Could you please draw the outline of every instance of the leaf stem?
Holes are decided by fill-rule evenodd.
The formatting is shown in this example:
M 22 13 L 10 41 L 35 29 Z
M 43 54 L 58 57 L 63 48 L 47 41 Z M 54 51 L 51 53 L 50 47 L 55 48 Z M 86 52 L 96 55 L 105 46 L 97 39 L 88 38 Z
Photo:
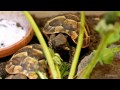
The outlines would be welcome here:
M 28 11 L 23 11 L 23 13 L 29 21 L 32 26 L 37 38 L 38 38 L 39 41 L 42 47 L 47 60 L 52 74 L 54 79 L 57 79 L 58 75 L 56 69 L 51 55 L 48 48 L 46 43 L 42 35 L 42 34 L 39 29 L 32 17 Z
M 48 79 L 44 74 L 39 71 L 36 71 L 36 72 L 41 79 Z
M 84 28 L 85 18 L 85 13 L 83 10 L 81 13 L 81 22 L 80 27 L 81 25 L 80 29 L 79 38 L 78 36 L 78 41 L 75 54 L 73 60 L 72 64 L 68 78 L 69 79 L 73 79 L 75 74 L 76 69 L 79 57 L 81 50 L 83 42 L 84 33 L 85 27 Z
M 109 36 L 106 36 L 104 39 L 103 37 L 99 45 L 95 55 L 92 59 L 91 61 L 86 68 L 86 71 L 81 74 L 84 76 L 81 76 L 81 79 L 88 79 L 89 78 L 92 71 L 95 66 L 99 60 L 98 57 L 99 59 L 99 54 L 100 56 L 102 51 L 106 46 L 107 48 L 107 41 L 109 38 Z
M 55 66 L 58 74 L 58 79 L 61 79 L 61 74 L 59 68 L 60 67 L 56 64 Z

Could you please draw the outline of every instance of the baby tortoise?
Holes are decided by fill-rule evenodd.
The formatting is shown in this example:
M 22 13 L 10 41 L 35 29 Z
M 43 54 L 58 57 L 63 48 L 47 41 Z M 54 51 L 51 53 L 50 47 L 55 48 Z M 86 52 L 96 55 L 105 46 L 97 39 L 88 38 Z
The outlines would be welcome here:
M 35 71 L 39 70 L 39 71 L 43 73 L 47 76 L 47 72 L 48 66 L 46 61 L 44 55 L 42 48 L 39 44 L 31 44 L 33 45 L 29 45 L 24 47 L 17 51 L 7 63 L 5 67 L 6 72 L 13 75 L 14 73 L 14 75 L 16 74 L 22 74 L 26 76 L 30 79 L 37 79 L 38 77 L 38 76 Z M 16 76 L 18 77 L 20 75 Z
M 60 15 L 53 18 L 47 21 L 47 22 L 42 30 L 44 35 L 47 37 L 49 46 L 52 48 L 57 49 L 70 50 L 71 50 L 73 49 L 69 47 L 71 46 L 69 42 L 71 41 L 68 39 L 69 37 L 76 46 L 78 39 L 78 35 L 80 31 L 80 15 L 78 14 L 71 14 L 73 13 L 69 14 L 71 13 L 68 14 Z M 89 29 L 87 25 L 87 23 L 85 23 L 85 30 L 84 39 L 83 43 L 82 48 L 84 48 L 88 47 L 90 42 L 90 38 L 89 33 L 90 35 Z
M 80 17 L 76 16 L 78 15 L 72 14 L 64 14 L 66 15 L 57 16 L 51 19 L 46 23 L 44 29 L 43 27 L 43 32 L 49 40 L 49 43 L 54 44 L 53 46 L 59 47 L 58 46 L 64 45 L 68 42 L 67 41 L 66 35 L 70 36 L 74 43 L 77 44 L 78 36 L 78 35 L 80 31 Z M 85 48 L 88 47 L 90 42 L 89 29 L 86 23 L 85 25 L 85 32 L 83 46 L 81 47 Z M 52 40 L 54 37 L 54 43 L 52 43 L 52 42 L 51 38 Z M 56 34 L 58 35 L 55 35 Z

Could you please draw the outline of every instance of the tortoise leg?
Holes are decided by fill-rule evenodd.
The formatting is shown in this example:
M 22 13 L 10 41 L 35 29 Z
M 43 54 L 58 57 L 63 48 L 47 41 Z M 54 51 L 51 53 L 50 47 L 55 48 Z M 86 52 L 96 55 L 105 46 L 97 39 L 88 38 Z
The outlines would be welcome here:
M 76 50 L 75 47 L 71 46 L 70 49 L 69 54 L 70 58 L 69 59 L 69 63 L 72 63 L 74 57 L 75 51 Z

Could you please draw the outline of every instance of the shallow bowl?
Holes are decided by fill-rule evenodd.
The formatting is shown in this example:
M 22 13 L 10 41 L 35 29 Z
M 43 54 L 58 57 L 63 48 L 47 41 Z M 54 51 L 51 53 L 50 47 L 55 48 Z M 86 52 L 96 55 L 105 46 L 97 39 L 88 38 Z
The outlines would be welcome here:
M 26 35 L 19 41 L 15 43 L 10 46 L 4 48 L 0 48 L 0 58 L 2 58 L 13 54 L 18 50 L 28 44 L 31 40 L 34 34 L 34 33 L 30 24 L 24 15 L 21 11 L 0 11 L 0 19 L 5 19 L 14 21 L 18 23 L 24 28 L 25 28 L 26 32 Z

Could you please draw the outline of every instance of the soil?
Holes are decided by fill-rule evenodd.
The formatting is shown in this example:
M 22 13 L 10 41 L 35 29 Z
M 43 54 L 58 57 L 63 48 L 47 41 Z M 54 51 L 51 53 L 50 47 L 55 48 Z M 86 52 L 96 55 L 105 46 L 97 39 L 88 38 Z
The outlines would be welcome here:
M 111 64 L 107 64 L 101 65 L 98 63 L 91 74 L 91 77 L 89 78 L 94 79 L 120 79 L 120 57 L 119 59 L 120 56 L 118 57 L 115 56 L 112 63 Z
M 96 25 L 99 21 L 102 16 L 86 16 L 87 23 L 90 30 L 90 42 L 91 42 L 88 48 L 82 49 L 81 54 L 80 60 L 85 57 L 85 56 L 90 54 L 92 51 L 96 49 L 98 45 L 100 40 L 100 36 L 99 35 L 95 30 L 96 29 L 94 29 Z M 114 62 L 111 66 L 107 65 L 103 66 L 97 65 L 93 72 L 91 76 L 91 78 L 101 78 L 101 77 L 103 73 L 104 75 L 104 72 L 110 72 L 110 71 L 116 75 L 118 75 L 118 74 L 120 75 L 119 73 L 118 70 L 117 71 L 115 67 L 119 68 L 120 67 L 119 65 L 120 61 L 116 60 L 115 59 L 115 64 Z M 33 17 L 37 24 L 40 28 L 44 28 L 43 27 L 47 21 L 47 20 L 51 19 L 49 17 L 47 18 L 38 18 L 33 15 Z M 9 57 L 1 58 L 0 61 L 0 65 L 2 63 L 6 63 L 6 61 L 8 61 L 11 57 L 10 55 Z M 36 37 L 35 35 L 29 44 L 38 43 L 39 43 Z M 1 69 L 0 70 L 0 74 L 3 73 L 3 70 L 5 74 L 4 75 L 0 75 L 0 76 L 5 76 L 6 74 L 6 73 L 3 69 L 1 72 Z M 100 72 L 102 73 L 100 74 L 101 76 L 99 76 L 99 72 L 96 71 L 99 69 L 104 70 Z M 69 55 L 64 55 L 64 54 L 63 52 L 62 58 L 66 58 L 68 57 L 65 57 Z M 0 68 L 3 68 L 5 66 L 1 65 L 0 66 Z M 111 70 L 112 66 L 115 70 Z

